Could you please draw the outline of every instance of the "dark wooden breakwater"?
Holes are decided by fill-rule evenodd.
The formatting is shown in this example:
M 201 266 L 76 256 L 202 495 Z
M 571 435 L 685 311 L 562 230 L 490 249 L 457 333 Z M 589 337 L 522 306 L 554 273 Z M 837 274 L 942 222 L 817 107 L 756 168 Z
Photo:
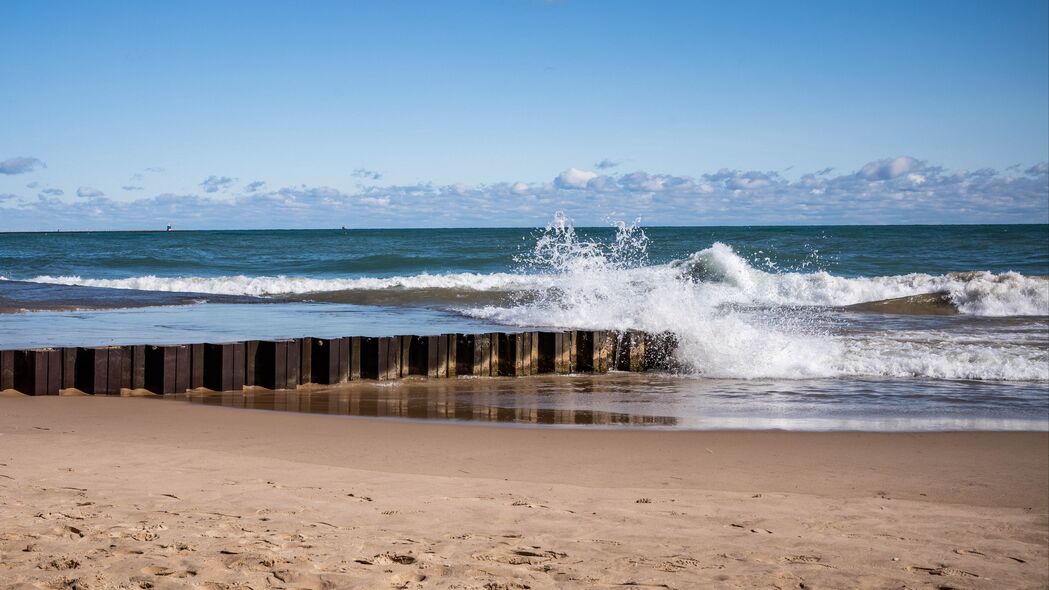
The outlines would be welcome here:
M 394 380 L 414 376 L 432 378 L 519 376 L 542 374 L 603 373 L 611 370 L 636 371 L 669 368 L 676 340 L 668 333 L 576 331 L 464 334 L 447 334 L 428 336 L 349 337 L 327 339 L 309 337 L 281 340 L 253 340 L 220 344 L 146 345 L 54 348 L 0 351 L 0 390 L 12 389 L 28 395 L 57 395 L 61 389 L 76 389 L 89 394 L 118 395 L 125 390 L 144 390 L 157 394 L 179 393 L 201 388 L 219 391 L 237 391 L 249 387 L 292 389 L 305 384 L 334 384 L 363 380 Z

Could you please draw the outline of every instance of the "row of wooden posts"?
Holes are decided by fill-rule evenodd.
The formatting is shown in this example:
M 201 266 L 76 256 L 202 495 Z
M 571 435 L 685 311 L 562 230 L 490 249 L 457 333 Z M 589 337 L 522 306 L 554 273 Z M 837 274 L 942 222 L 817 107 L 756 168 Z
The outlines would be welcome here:
M 253 340 L 221 344 L 147 345 L 56 348 L 0 351 L 0 390 L 13 389 L 28 395 L 57 395 L 60 390 L 74 388 L 89 394 L 119 394 L 124 390 L 143 389 L 160 395 L 203 388 L 217 391 L 237 391 L 249 387 L 290 390 L 307 383 L 334 384 L 366 379 L 391 380 L 414 376 L 440 378 L 463 376 L 521 376 L 541 374 L 602 373 L 611 370 L 640 371 L 668 367 L 675 343 L 672 335 L 637 332 L 577 331 L 464 334 L 414 336 L 317 338 L 308 337 L 282 340 Z

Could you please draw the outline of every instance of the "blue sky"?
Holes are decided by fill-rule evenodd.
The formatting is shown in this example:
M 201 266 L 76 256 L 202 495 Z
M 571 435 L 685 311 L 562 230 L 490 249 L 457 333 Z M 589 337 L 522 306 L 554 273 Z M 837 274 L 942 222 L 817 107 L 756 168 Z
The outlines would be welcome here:
M 0 8 L 0 230 L 156 227 L 263 227 L 536 225 L 563 209 L 582 222 L 640 216 L 646 223 L 896 223 L 1049 221 L 1049 2 L 1026 2 L 532 2 L 86 2 L 6 1 Z

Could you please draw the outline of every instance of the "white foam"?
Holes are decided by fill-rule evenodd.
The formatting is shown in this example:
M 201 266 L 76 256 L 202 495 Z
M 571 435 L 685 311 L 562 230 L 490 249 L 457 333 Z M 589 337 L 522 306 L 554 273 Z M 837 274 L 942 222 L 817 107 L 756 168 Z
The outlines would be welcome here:
M 416 289 L 458 289 L 468 291 L 490 291 L 515 290 L 535 288 L 539 282 L 535 277 L 505 273 L 486 274 L 468 273 L 437 275 L 424 274 L 383 278 L 322 279 L 305 277 L 279 276 L 259 276 L 251 277 L 242 275 L 210 277 L 161 277 L 149 275 L 117 279 L 98 279 L 75 276 L 40 276 L 28 279 L 29 282 L 138 290 L 256 296 L 262 297 L 351 290 Z
M 991 335 L 992 342 L 971 341 L 952 333 L 900 334 L 890 331 L 843 336 L 816 306 L 836 306 L 946 290 L 964 313 L 988 315 L 1049 315 L 1049 281 L 1012 274 L 973 273 L 937 276 L 916 274 L 890 277 L 848 279 L 824 273 L 769 273 L 754 268 L 724 244 L 716 244 L 685 260 L 662 266 L 638 266 L 638 250 L 648 242 L 639 229 L 622 227 L 614 246 L 605 249 L 556 222 L 550 226 L 531 263 L 538 268 L 544 258 L 557 278 L 556 285 L 528 303 L 463 310 L 470 315 L 513 325 L 673 331 L 678 340 L 677 359 L 693 374 L 710 377 L 739 378 L 806 378 L 848 376 L 872 376 L 1004 380 L 1049 380 L 1049 356 L 1042 336 L 1032 341 Z
M 170 277 L 149 276 L 115 279 L 40 276 L 34 282 L 117 288 L 262 296 L 292 295 L 328 291 L 403 289 L 449 289 L 476 292 L 495 291 L 528 292 L 530 296 L 513 303 L 461 309 L 464 314 L 509 325 L 671 331 L 679 338 L 678 360 L 695 375 L 731 378 L 812 378 L 856 375 L 923 378 L 1049 381 L 1049 354 L 1044 333 L 1032 339 L 1012 339 L 1000 332 L 982 340 L 970 340 L 957 333 L 867 331 L 860 335 L 843 334 L 820 308 L 944 291 L 963 314 L 978 316 L 1049 316 L 1049 279 L 1013 273 L 968 272 L 942 275 L 914 274 L 878 277 L 842 277 L 823 272 L 766 272 L 751 265 L 725 244 L 717 243 L 683 260 L 663 265 L 647 264 L 648 237 L 638 227 L 619 225 L 615 241 L 604 244 L 581 238 L 565 218 L 558 216 L 539 239 L 533 253 L 521 260 L 524 273 L 457 274 L 325 279 L 286 276 Z

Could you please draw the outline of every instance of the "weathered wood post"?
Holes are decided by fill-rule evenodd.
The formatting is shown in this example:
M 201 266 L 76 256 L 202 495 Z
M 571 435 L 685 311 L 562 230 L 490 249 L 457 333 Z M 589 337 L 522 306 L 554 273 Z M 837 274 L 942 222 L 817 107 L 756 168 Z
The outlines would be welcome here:
M 516 372 L 516 368 L 519 362 L 515 340 L 512 334 L 502 333 L 494 333 L 492 339 L 493 356 L 492 373 L 493 376 L 513 376 Z M 493 352 L 498 350 L 498 356 Z
M 592 372 L 594 369 L 593 363 L 594 357 L 594 351 L 593 332 L 587 331 L 574 331 L 573 336 L 574 368 L 576 372 Z
M 130 387 L 133 389 L 145 389 L 145 381 L 146 345 L 134 345 L 126 348 L 127 353 L 130 357 L 131 371 L 131 380 Z
M 339 342 L 338 361 L 338 370 L 336 376 L 338 384 L 350 381 L 351 365 L 351 360 L 352 346 L 354 338 L 350 337 L 337 338 Z M 358 374 L 359 372 L 359 355 L 358 357 Z
M 61 381 L 61 386 L 63 389 L 74 388 L 76 385 L 76 364 L 77 350 L 74 346 L 61 349 L 62 376 Z M 1 385 L 0 389 L 4 389 Z
M 379 352 L 381 357 L 378 378 L 381 380 L 394 380 L 400 378 L 402 367 L 402 357 L 403 339 L 399 336 L 391 337 L 379 337 Z
M 144 364 L 144 388 L 156 394 L 183 393 L 190 384 L 192 367 L 189 347 L 184 345 L 166 345 L 162 346 L 146 346 Z M 114 354 L 112 349 L 109 356 Z M 114 389 L 111 382 L 110 389 Z
M 312 338 L 310 346 L 311 356 L 310 368 L 311 382 L 322 384 L 335 384 L 345 380 L 343 376 L 344 372 L 343 355 L 342 347 L 345 339 L 341 338 L 328 339 Z
M 386 345 L 382 338 L 366 337 L 360 338 L 360 379 L 381 379 L 385 372 L 386 362 Z
M 453 378 L 457 377 L 457 348 L 458 336 L 455 334 L 443 334 L 441 337 L 441 348 L 439 355 L 442 360 L 439 370 L 439 377 Z M 443 373 L 440 371 L 443 367 Z
M 204 379 L 205 363 L 205 353 L 206 345 L 203 343 L 188 344 L 189 354 L 190 371 L 188 389 L 197 389 L 205 387 Z M 245 347 L 248 343 L 242 343 Z
M 363 343 L 366 339 L 359 337 L 350 337 L 346 339 L 348 343 L 348 380 L 358 380 L 363 378 L 362 368 L 363 362 Z
M 474 376 L 490 376 L 490 359 L 491 349 L 490 336 L 487 334 L 474 334 L 467 336 L 470 346 L 470 374 Z
M 246 351 L 244 342 L 233 342 L 235 343 L 209 344 L 204 345 L 204 364 L 203 377 L 204 387 L 217 391 L 238 391 L 243 389 L 245 382 L 245 372 L 247 363 L 245 359 Z
M 314 338 L 310 337 L 304 337 L 299 340 L 299 371 L 298 380 L 296 385 L 311 383 L 313 382 L 312 371 L 313 349 Z
M 446 365 L 442 368 L 441 343 L 444 339 L 439 335 L 434 336 L 425 336 L 427 356 L 427 362 L 426 375 L 430 378 L 436 378 L 447 375 L 447 370 Z M 445 356 L 447 353 L 447 345 L 445 344 L 444 348 Z
M 249 366 L 253 368 L 253 377 L 251 381 L 254 385 L 274 390 L 281 389 L 294 389 L 298 383 L 299 353 L 299 342 L 295 340 L 278 340 L 274 341 L 258 341 L 245 345 L 244 360 L 245 372 Z M 248 359 L 249 353 L 253 349 L 252 357 Z M 245 375 L 245 383 L 249 379 Z
M 645 356 L 645 334 L 637 331 L 627 331 L 622 334 L 621 342 L 621 346 L 617 354 L 617 369 L 627 371 L 636 372 L 640 372 L 645 370 L 644 360 Z
M 597 356 L 595 359 L 595 372 L 604 373 L 608 372 L 611 360 L 614 359 L 616 352 L 616 341 L 608 331 L 595 331 L 595 353 Z
M 536 355 L 534 365 L 536 374 L 556 373 L 557 359 L 559 345 L 559 334 L 552 332 L 539 332 L 534 334 L 536 338 L 535 349 Z
M 14 389 L 14 350 L 2 350 L 0 353 L 0 391 Z
M 13 359 L 12 374 L 13 388 L 22 393 L 35 396 L 42 395 L 57 395 L 61 385 L 61 354 L 59 350 L 53 349 L 16 350 Z
M 676 362 L 674 358 L 674 353 L 678 345 L 676 336 L 671 332 L 664 332 L 656 334 L 644 334 L 644 345 L 643 364 L 644 370 L 658 369 L 669 370 L 676 368 Z

